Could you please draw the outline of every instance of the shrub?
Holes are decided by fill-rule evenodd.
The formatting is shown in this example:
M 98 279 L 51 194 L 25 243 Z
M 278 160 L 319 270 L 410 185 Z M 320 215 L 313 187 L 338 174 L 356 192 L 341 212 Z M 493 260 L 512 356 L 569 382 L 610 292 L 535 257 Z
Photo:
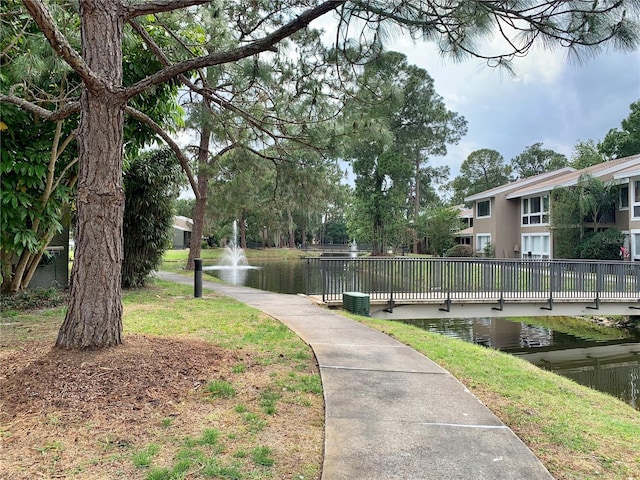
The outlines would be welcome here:
M 143 287 L 149 274 L 159 266 L 163 252 L 167 249 L 170 243 L 175 201 L 179 193 L 180 168 L 171 150 L 164 149 L 143 154 L 132 161 L 124 176 L 125 200 L 125 207 L 123 227 L 124 241 L 124 257 L 122 269 L 122 287 L 133 288 Z
M 446 255 L 448 257 L 469 257 L 473 256 L 473 251 L 470 245 L 456 245 L 447 250 Z
M 605 260 L 620 260 L 620 248 L 623 244 L 624 240 L 624 236 L 618 229 L 612 228 L 601 232 L 594 233 L 585 238 L 577 247 L 577 251 L 578 257 L 582 259 Z
M 486 258 L 491 258 L 495 257 L 495 250 L 493 245 L 489 242 L 484 247 L 483 252 L 483 256 Z
M 0 311 L 18 310 L 20 311 L 45 308 L 51 308 L 65 304 L 67 300 L 67 295 L 65 291 L 55 287 L 26 290 L 13 295 L 0 295 Z

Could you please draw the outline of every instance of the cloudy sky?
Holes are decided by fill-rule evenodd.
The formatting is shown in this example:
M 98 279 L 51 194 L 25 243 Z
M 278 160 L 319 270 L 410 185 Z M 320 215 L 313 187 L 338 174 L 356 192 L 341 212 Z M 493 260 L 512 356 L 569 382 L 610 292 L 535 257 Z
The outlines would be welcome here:
M 592 139 L 600 142 L 611 128 L 620 128 L 620 122 L 630 114 L 629 104 L 640 99 L 640 52 L 626 53 L 605 52 L 578 62 L 567 58 L 565 51 L 536 51 L 523 58 L 517 59 L 515 77 L 502 70 L 489 67 L 480 60 L 468 60 L 460 64 L 438 56 L 434 45 L 422 43 L 417 44 L 399 37 L 388 48 L 407 54 L 409 62 L 427 70 L 434 79 L 436 90 L 444 99 L 448 108 L 464 116 L 468 122 L 468 133 L 458 145 L 450 147 L 447 157 L 430 159 L 433 165 L 450 165 L 452 177 L 456 175 L 461 162 L 474 150 L 488 148 L 499 151 L 507 162 L 536 142 L 542 142 L 544 146 L 570 157 L 576 142 Z
M 485 147 L 499 151 L 507 162 L 534 143 L 542 142 L 544 148 L 552 149 L 570 158 L 575 144 L 580 141 L 601 141 L 610 129 L 619 128 L 622 120 L 629 116 L 629 104 L 640 99 L 640 52 L 627 53 L 605 52 L 577 61 L 567 57 L 567 51 L 560 49 L 552 51 L 533 50 L 525 57 L 514 60 L 515 75 L 486 65 L 482 60 L 472 59 L 459 63 L 442 58 L 433 43 L 415 42 L 399 34 L 386 48 L 405 53 L 409 62 L 425 69 L 434 78 L 436 90 L 444 99 L 448 108 L 464 116 L 468 123 L 468 132 L 458 145 L 449 147 L 447 156 L 429 159 L 432 165 L 450 165 L 451 179 L 458 174 L 460 165 L 471 152 Z M 335 20 L 329 14 L 314 22 L 311 26 L 324 29 L 330 42 L 335 39 Z M 493 40 L 488 49 L 499 45 L 499 40 Z

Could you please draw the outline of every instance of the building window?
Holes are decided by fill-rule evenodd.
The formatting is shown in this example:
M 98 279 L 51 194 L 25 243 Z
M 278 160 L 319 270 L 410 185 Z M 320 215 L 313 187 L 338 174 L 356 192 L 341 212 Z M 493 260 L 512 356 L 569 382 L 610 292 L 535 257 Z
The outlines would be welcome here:
M 522 235 L 522 258 L 542 259 L 546 259 L 550 258 L 550 238 L 549 234 L 534 234 L 530 235 Z
M 628 210 L 629 206 L 629 186 L 627 185 L 621 185 L 619 191 L 619 209 L 622 210 Z
M 526 198 L 522 198 L 522 225 L 535 225 L 548 224 L 549 220 L 549 198 L 548 194 L 543 196 L 539 196 Z
M 479 234 L 477 235 L 476 236 L 476 251 L 479 252 L 483 252 L 487 246 L 491 243 L 491 235 L 489 234 Z
M 475 215 L 479 218 L 486 217 L 490 217 L 491 215 L 490 204 L 490 200 L 485 200 L 487 201 L 477 202 L 477 215 Z
M 631 258 L 635 261 L 640 261 L 640 231 L 636 230 L 631 232 L 631 239 L 632 237 L 631 246 Z
M 633 207 L 633 218 L 640 218 L 640 180 L 635 180 L 634 183 L 632 209 Z

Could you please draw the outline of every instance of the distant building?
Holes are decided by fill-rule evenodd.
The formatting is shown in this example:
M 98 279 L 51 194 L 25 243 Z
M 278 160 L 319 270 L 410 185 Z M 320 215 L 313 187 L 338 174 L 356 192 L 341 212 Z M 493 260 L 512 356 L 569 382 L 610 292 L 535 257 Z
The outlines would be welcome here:
M 456 244 L 467 245 L 471 246 L 473 238 L 473 209 L 467 208 L 463 205 L 458 207 L 460 211 L 458 217 L 459 217 L 464 228 L 456 233 L 455 231 L 455 236 L 454 240 Z
M 465 201 L 472 205 L 473 217 L 473 231 L 466 230 L 462 231 L 472 235 L 472 248 L 478 255 L 483 252 L 487 243 L 492 245 L 496 258 L 533 258 L 538 259 L 553 258 L 553 235 L 550 230 L 551 192 L 555 187 L 570 187 L 576 185 L 581 175 L 587 174 L 606 182 L 614 182 L 619 185 L 620 197 L 617 203 L 614 217 L 601 225 L 606 228 L 615 227 L 625 234 L 631 260 L 640 261 L 640 154 L 598 164 L 581 170 L 577 170 L 569 167 L 523 179 L 466 197 Z
M 174 216 L 174 220 L 172 229 L 173 237 L 173 249 L 184 249 L 189 247 L 190 243 L 193 226 L 193 220 L 187 217 L 181 216 Z

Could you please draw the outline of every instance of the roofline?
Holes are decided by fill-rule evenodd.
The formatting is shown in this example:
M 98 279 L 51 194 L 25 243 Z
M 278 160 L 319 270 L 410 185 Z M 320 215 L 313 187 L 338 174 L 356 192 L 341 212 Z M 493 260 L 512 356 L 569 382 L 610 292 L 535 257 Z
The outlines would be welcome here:
M 640 176 L 640 166 L 638 169 L 625 172 L 621 172 L 617 174 L 614 175 L 614 179 L 627 179 L 630 177 Z
M 541 174 L 512 182 L 505 185 L 478 193 L 465 198 L 465 202 L 475 201 L 486 198 L 490 198 L 501 193 L 507 192 L 511 190 L 525 186 L 535 182 L 549 178 L 549 177 L 560 176 L 566 173 L 575 172 L 576 170 L 571 167 L 563 167 L 563 168 L 549 172 L 545 172 Z
M 519 194 L 517 195 L 513 194 L 505 196 L 508 199 L 513 199 L 545 192 L 549 192 L 554 188 L 559 186 L 566 187 L 575 186 L 580 178 L 583 174 L 582 171 L 587 169 L 575 171 L 580 174 L 564 182 L 561 182 L 551 188 L 547 186 L 535 188 L 531 190 L 526 191 L 524 195 Z M 609 167 L 597 172 L 597 175 L 592 175 L 596 178 L 598 178 L 618 170 L 623 170 L 628 168 L 638 161 L 640 159 L 640 155 L 629 157 L 631 159 L 624 162 L 618 163 L 614 166 Z M 584 173 L 585 174 L 590 175 L 589 171 Z M 614 179 L 616 178 L 614 174 Z

